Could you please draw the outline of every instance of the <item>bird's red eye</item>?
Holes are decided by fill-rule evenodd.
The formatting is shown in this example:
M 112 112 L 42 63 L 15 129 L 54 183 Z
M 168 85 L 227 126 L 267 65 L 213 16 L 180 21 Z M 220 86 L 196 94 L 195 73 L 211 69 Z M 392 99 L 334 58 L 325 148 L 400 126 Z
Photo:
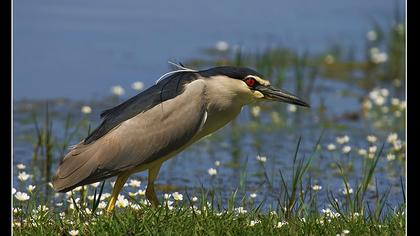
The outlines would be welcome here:
M 248 86 L 253 87 L 255 85 L 256 81 L 256 80 L 252 78 L 248 78 L 244 80 L 246 81 L 245 82 Z

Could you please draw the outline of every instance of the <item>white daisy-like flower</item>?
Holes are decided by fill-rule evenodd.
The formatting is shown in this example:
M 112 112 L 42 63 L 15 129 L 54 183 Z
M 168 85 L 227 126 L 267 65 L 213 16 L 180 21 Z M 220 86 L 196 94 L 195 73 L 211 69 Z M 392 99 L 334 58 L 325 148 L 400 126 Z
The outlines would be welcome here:
M 251 220 L 249 224 L 249 226 L 253 227 L 254 226 L 259 223 L 260 223 L 260 220 Z
M 24 171 L 22 173 L 21 171 L 18 175 L 18 179 L 23 182 L 27 180 L 32 176 L 28 174 Z
M 182 201 L 183 199 L 183 195 L 177 192 L 174 192 L 172 195 L 175 201 Z
M 373 135 L 368 135 L 367 137 L 367 141 L 371 143 L 375 143 L 377 141 L 377 137 Z
M 141 190 L 141 188 L 138 192 L 139 197 L 140 196 L 144 196 L 146 194 L 146 190 Z
M 390 143 L 392 143 L 396 141 L 397 139 L 398 141 L 398 134 L 396 133 L 390 133 L 387 138 L 387 142 Z
M 394 106 L 399 106 L 400 104 L 400 100 L 397 98 L 392 98 L 391 100 L 391 104 Z
M 366 149 L 361 148 L 359 149 L 358 150 L 358 154 L 362 156 L 365 156 L 367 153 Z
M 33 185 L 29 185 L 27 188 L 28 191 L 32 193 L 32 191 L 37 187 Z
M 26 201 L 30 199 L 30 196 L 24 192 L 18 192 L 14 195 L 17 200 L 22 201 Z
M 117 207 L 119 208 L 123 208 L 127 207 L 129 203 L 127 199 L 124 199 L 126 198 L 122 195 L 119 195 L 117 200 L 116 203 Z
M 373 41 L 377 40 L 377 32 L 374 30 L 370 30 L 367 34 L 366 36 L 369 41 Z
M 59 202 L 55 204 L 57 207 L 60 207 L 64 204 L 61 202 Z
M 98 208 L 98 209 L 102 209 L 106 208 L 107 204 L 106 202 L 102 201 L 100 203 L 99 201 Z
M 216 50 L 221 51 L 227 51 L 229 48 L 229 44 L 227 42 L 223 41 L 218 41 L 215 46 Z
M 73 191 L 81 191 L 83 186 L 80 186 L 75 188 L 74 187 Z
M 256 198 L 257 196 L 257 194 L 255 193 L 251 193 L 250 196 L 252 198 Z
M 211 176 L 213 176 L 217 175 L 217 170 L 213 168 L 209 168 L 208 170 L 208 174 Z
M 27 167 L 23 164 L 20 163 L 16 165 L 17 169 L 18 169 L 22 170 L 26 168 Z
M 220 166 L 221 162 L 219 161 L 215 161 L 214 165 L 215 163 L 215 166 Z
M 136 81 L 131 84 L 131 88 L 138 91 L 142 90 L 144 88 L 144 84 L 143 83 L 139 81 Z
M 256 159 L 260 162 L 265 163 L 267 160 L 266 156 L 263 156 L 257 155 Z
M 84 106 L 81 108 L 81 112 L 84 114 L 89 114 L 93 111 L 92 110 L 90 106 Z
M 335 145 L 331 143 L 327 145 L 327 150 L 332 151 L 336 150 L 336 145 Z
M 343 194 L 345 195 L 352 194 L 353 193 L 353 189 L 352 188 L 348 188 L 348 191 L 347 188 L 344 188 L 342 191 Z
M 129 186 L 134 187 L 138 187 L 136 188 L 140 187 L 141 181 L 136 180 L 132 179 L 131 178 L 129 185 Z
M 170 198 L 171 196 L 171 194 L 165 193 L 164 194 L 164 199 L 166 200 Z
M 349 136 L 345 135 L 341 137 L 336 137 L 336 142 L 339 144 L 344 144 L 349 142 L 350 140 Z
M 370 154 L 371 152 L 372 154 L 376 153 L 377 149 L 377 146 L 370 146 L 368 150 Z
M 253 106 L 251 109 L 251 114 L 255 117 L 259 117 L 261 111 L 261 107 L 259 106 Z
M 117 96 L 122 96 L 125 92 L 124 88 L 121 87 L 123 86 L 117 85 L 112 87 L 111 88 L 111 93 Z
M 279 228 L 283 227 L 283 226 L 288 224 L 288 222 L 282 221 L 281 221 L 277 223 L 278 224 L 274 226 L 277 228 Z
M 69 234 L 72 236 L 78 235 L 79 234 L 79 230 L 72 230 L 68 232 L 70 233 Z
M 287 106 L 287 110 L 292 113 L 296 112 L 297 110 L 297 106 L 292 104 L 288 104 Z
M 386 157 L 388 161 L 392 161 L 396 159 L 395 155 L 391 153 L 387 154 L 387 157 Z
M 195 195 L 194 198 L 193 196 L 191 200 L 194 202 L 197 202 L 198 200 L 198 199 Z
M 345 235 L 350 233 L 350 231 L 345 229 L 342 231 L 342 234 L 346 234 Z
M 381 88 L 383 89 L 380 89 L 380 94 L 385 97 L 389 96 L 389 90 L 385 88 Z
M 346 154 L 350 152 L 351 151 L 351 147 L 347 145 L 342 148 L 342 152 Z
M 239 208 L 235 208 L 235 212 L 237 212 L 239 214 L 243 214 L 247 213 L 247 209 L 246 211 L 243 207 L 237 207 Z
M 317 185 L 313 185 L 312 188 L 314 191 L 320 191 L 322 188 L 322 186 L 315 184 Z

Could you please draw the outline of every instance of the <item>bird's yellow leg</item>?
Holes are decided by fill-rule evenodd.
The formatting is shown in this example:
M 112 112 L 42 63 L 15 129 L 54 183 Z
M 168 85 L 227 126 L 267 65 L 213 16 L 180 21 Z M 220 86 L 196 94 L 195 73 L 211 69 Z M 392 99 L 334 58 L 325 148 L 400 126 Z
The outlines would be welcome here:
M 149 168 L 148 177 L 148 182 L 146 192 L 146 196 L 149 201 L 152 205 L 153 207 L 157 207 L 159 204 L 159 202 L 156 194 L 154 188 L 154 182 L 159 172 L 162 163 L 159 163 L 153 166 L 154 167 Z
M 109 203 L 108 204 L 107 211 L 108 213 L 112 213 L 114 209 L 116 201 L 121 190 L 127 180 L 129 175 L 127 174 L 122 174 L 118 176 L 113 188 L 112 195 Z

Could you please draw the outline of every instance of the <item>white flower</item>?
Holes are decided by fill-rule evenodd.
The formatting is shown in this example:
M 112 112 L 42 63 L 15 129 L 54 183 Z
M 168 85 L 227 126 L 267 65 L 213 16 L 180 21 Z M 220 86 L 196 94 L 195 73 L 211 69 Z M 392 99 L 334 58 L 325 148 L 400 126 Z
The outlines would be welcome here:
M 117 95 L 115 96 L 120 96 L 124 94 L 125 91 L 124 90 L 120 85 L 115 86 L 111 87 L 111 90 L 112 94 Z
M 371 61 L 376 64 L 378 64 L 386 62 L 388 58 L 388 56 L 386 52 L 381 52 L 376 48 L 372 48 L 370 51 Z
M 171 196 L 171 194 L 169 194 L 165 193 L 164 196 L 165 201 L 166 200 L 170 198 Z
M 12 190 L 12 194 L 13 196 L 16 192 L 16 190 L 13 186 Z
M 247 213 L 247 209 L 246 211 L 243 207 L 237 207 L 239 208 L 235 208 L 235 211 L 239 214 L 243 214 Z
M 314 191 L 320 191 L 322 188 L 322 186 L 315 184 L 317 185 L 313 185 L 312 188 Z
M 174 192 L 172 195 L 175 201 L 182 201 L 183 199 L 183 195 L 177 192 Z
M 112 195 L 109 193 L 103 193 L 101 196 L 101 200 L 104 200 L 110 197 Z
M 37 187 L 33 185 L 29 185 L 27 188 L 28 191 L 31 192 Z
M 349 136 L 345 135 L 341 137 L 336 137 L 336 141 L 339 145 L 340 144 L 348 143 L 350 139 Z
M 343 234 L 349 234 L 350 232 L 350 231 L 345 229 L 345 230 L 342 231 Z
M 406 108 L 406 101 L 401 101 L 400 104 L 400 108 L 401 110 L 405 110 Z
M 141 190 L 141 188 L 138 192 L 139 197 L 140 196 L 144 196 L 146 192 L 146 190 Z
M 250 196 L 252 198 L 256 198 L 257 196 L 257 194 L 255 193 L 251 193 Z
M 129 186 L 134 187 L 140 187 L 141 181 L 136 180 L 132 179 L 131 178 L 129 185 Z
M 401 101 L 397 98 L 392 98 L 391 100 L 391 104 L 394 106 L 399 106 L 400 102 Z
M 402 114 L 401 111 L 397 110 L 395 111 L 394 112 L 394 116 L 397 117 L 401 117 Z
M 274 226 L 277 228 L 281 228 L 283 226 L 288 224 L 288 222 L 282 221 L 280 222 L 278 222 L 277 225 Z
M 287 109 L 288 111 L 293 113 L 297 111 L 297 106 L 292 104 L 288 104 L 287 107 Z
M 251 114 L 255 117 L 259 117 L 261 109 L 260 106 L 253 106 L 251 109 Z
M 72 230 L 68 232 L 70 233 L 69 234 L 72 236 L 78 235 L 79 234 L 79 230 Z
M 140 208 L 141 208 L 139 204 L 132 203 L 131 205 L 130 203 L 130 207 L 135 210 L 140 210 Z
M 55 204 L 56 206 L 60 207 L 64 204 L 61 202 L 59 202 Z
M 347 188 L 344 188 L 342 191 L 343 194 L 345 195 L 352 194 L 353 193 L 353 189 L 352 188 L 348 188 L 348 190 L 347 192 Z
M 18 175 L 18 179 L 21 181 L 25 181 L 27 180 L 32 176 L 28 174 L 27 174 L 24 170 L 22 173 L 21 171 Z
M 90 106 L 84 106 L 81 108 L 81 112 L 85 114 L 89 114 L 93 111 L 92 110 Z
M 15 194 L 15 198 L 20 201 L 26 201 L 30 199 L 29 195 L 23 192 L 18 192 Z
M 253 227 L 254 226 L 259 223 L 261 222 L 258 220 L 253 221 L 255 220 L 251 220 L 249 224 L 249 226 Z
M 26 168 L 26 166 L 25 165 L 20 163 L 21 164 L 17 164 L 16 167 L 21 170 Z
M 374 100 L 372 101 L 378 106 L 380 106 L 384 105 L 385 101 L 385 98 L 381 96 L 379 96 Z
M 376 153 L 377 149 L 377 146 L 370 146 L 368 150 L 370 151 L 368 152 L 373 154 Z
M 219 51 L 227 51 L 229 48 L 229 44 L 227 42 L 223 41 L 218 41 L 215 46 L 215 48 Z
M 346 154 L 350 152 L 351 151 L 351 147 L 347 145 L 342 148 L 342 152 Z
M 129 203 L 127 199 L 124 199 L 126 198 L 122 195 L 119 195 L 117 200 L 116 203 L 117 207 L 122 208 L 123 208 L 127 207 Z
M 368 153 L 367 152 L 366 150 L 361 148 L 361 149 L 358 150 L 358 154 L 362 156 L 364 156 Z
M 402 148 L 402 144 L 401 140 L 397 140 L 392 143 L 393 147 L 394 150 L 398 151 Z
M 394 154 L 389 153 L 387 156 L 387 160 L 390 161 L 396 160 L 394 159 L 396 158 Z
M 336 149 L 336 146 L 333 144 L 331 143 L 327 145 L 327 150 L 332 151 Z
M 366 34 L 368 40 L 371 41 L 375 41 L 377 39 L 377 35 L 376 31 L 372 30 L 370 30 L 367 34 L 367 36 Z
M 387 97 L 389 94 L 389 90 L 385 88 L 381 88 L 383 89 L 380 89 L 380 94 L 385 97 Z
M 143 83 L 139 81 L 136 81 L 131 84 L 131 88 L 138 91 L 142 90 L 144 88 L 144 84 Z
M 209 168 L 208 170 L 208 174 L 211 176 L 217 175 L 217 170 L 213 168 Z
M 267 161 L 267 158 L 265 156 L 261 156 L 257 155 L 256 159 L 259 161 L 263 163 Z
M 107 203 L 103 201 L 102 201 L 98 204 L 98 208 L 100 209 L 104 209 L 107 205 Z
M 332 64 L 336 61 L 335 60 L 334 56 L 333 56 L 329 54 L 324 58 L 325 65 L 326 64 Z
M 220 166 L 221 162 L 219 161 L 215 161 L 214 165 L 215 163 L 215 166 Z
M 371 143 L 375 143 L 377 141 L 377 137 L 373 135 L 368 135 L 367 137 L 367 141 Z
M 397 139 L 398 141 L 398 134 L 396 133 L 392 133 L 388 135 L 387 140 L 388 143 L 394 143 Z

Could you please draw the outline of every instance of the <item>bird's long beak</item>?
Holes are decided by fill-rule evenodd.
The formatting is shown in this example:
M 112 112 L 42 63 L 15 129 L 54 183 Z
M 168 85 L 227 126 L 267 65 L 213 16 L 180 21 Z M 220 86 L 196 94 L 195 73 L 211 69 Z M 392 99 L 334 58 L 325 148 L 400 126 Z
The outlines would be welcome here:
M 271 87 L 270 85 L 267 86 L 261 85 L 258 86 L 254 88 L 259 91 L 263 94 L 266 99 L 282 102 L 293 104 L 306 107 L 310 107 L 310 105 L 305 102 L 301 99 L 294 95 L 284 90 L 279 89 Z

